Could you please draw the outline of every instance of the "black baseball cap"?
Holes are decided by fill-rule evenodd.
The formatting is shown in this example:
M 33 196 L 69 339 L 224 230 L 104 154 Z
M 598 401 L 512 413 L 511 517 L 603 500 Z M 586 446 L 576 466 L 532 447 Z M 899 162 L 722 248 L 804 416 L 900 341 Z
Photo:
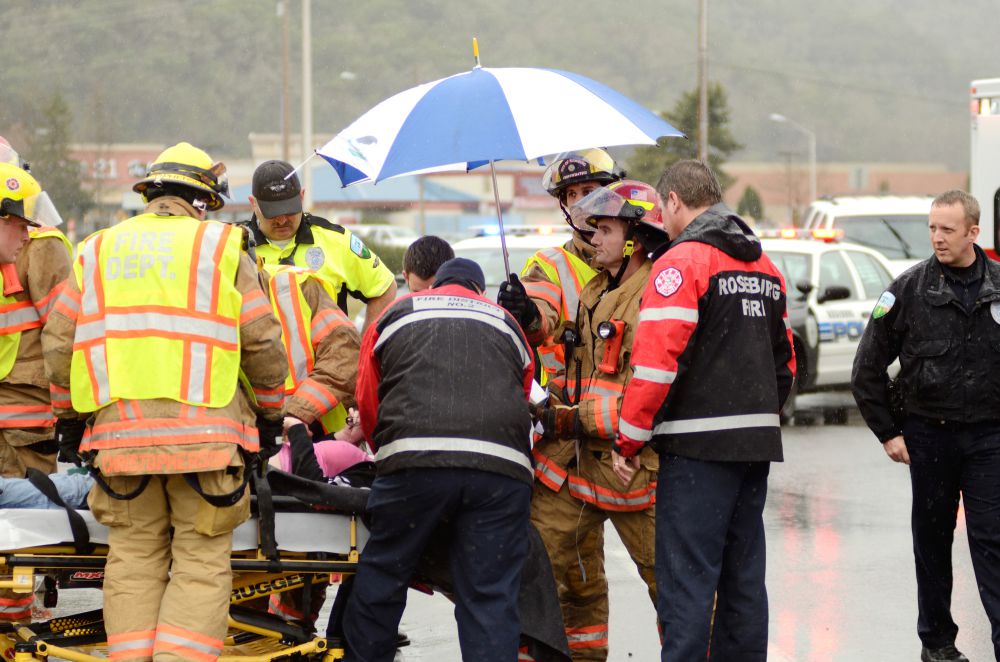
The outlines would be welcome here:
M 252 193 L 262 214 L 266 218 L 273 218 L 288 214 L 293 214 L 302 212 L 301 186 L 300 181 L 291 164 L 280 160 L 269 160 L 258 166 L 254 172 L 252 183 Z

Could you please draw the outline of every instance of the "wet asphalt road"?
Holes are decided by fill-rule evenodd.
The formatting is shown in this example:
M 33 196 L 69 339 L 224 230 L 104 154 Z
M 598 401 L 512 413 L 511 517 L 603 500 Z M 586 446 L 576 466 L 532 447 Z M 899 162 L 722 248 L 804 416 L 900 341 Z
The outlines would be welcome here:
M 768 539 L 768 587 L 770 599 L 770 660 L 779 661 L 839 662 L 843 661 L 918 662 L 921 648 L 916 633 L 916 594 L 909 524 L 910 495 L 907 468 L 890 462 L 872 435 L 857 420 L 854 413 L 850 424 L 784 428 L 786 462 L 772 466 L 765 520 Z M 611 586 L 610 661 L 651 661 L 659 659 L 654 610 L 624 548 L 610 526 L 607 530 L 607 572 Z M 412 590 L 401 627 L 414 642 L 399 658 L 405 660 L 460 660 L 451 604 L 441 596 L 426 596 Z M 970 561 L 964 523 L 960 515 L 954 548 L 955 586 L 952 611 L 960 629 L 956 645 L 974 662 L 993 660 L 988 623 L 978 596 Z M 96 592 L 74 599 L 70 590 L 61 592 L 61 612 L 74 603 L 81 608 L 93 608 Z

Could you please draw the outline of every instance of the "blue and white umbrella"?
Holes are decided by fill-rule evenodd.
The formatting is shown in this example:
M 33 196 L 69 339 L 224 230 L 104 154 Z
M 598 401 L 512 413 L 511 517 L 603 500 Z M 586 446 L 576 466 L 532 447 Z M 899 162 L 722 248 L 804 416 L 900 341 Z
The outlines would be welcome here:
M 655 144 L 659 137 L 684 135 L 657 115 L 609 87 L 582 76 L 559 70 L 528 68 L 479 68 L 418 86 L 395 95 L 373 107 L 317 151 L 334 167 L 345 186 L 368 178 L 377 182 L 393 176 L 451 169 L 470 169 L 498 160 L 527 161 L 563 152 L 599 146 Z
M 528 161 L 573 150 L 624 145 L 655 144 L 660 137 L 685 137 L 681 132 L 655 114 L 615 90 L 583 76 L 559 70 L 532 68 L 482 68 L 478 61 L 478 45 L 473 43 L 476 65 L 473 70 L 414 87 L 381 102 L 352 123 L 316 152 L 336 169 L 343 185 L 369 180 L 376 182 L 395 176 L 459 169 L 468 170 L 502 160 Z M 506 265 L 507 257 L 500 204 L 493 171 L 494 192 Z

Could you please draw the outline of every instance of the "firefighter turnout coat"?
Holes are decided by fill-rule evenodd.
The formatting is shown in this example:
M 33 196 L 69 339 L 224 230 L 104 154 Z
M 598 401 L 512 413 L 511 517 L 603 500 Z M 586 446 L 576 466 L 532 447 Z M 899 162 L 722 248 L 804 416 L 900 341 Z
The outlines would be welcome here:
M 360 342 L 360 337 L 353 324 L 335 304 L 323 287 L 319 278 L 313 271 L 291 266 L 264 266 L 268 279 L 268 291 L 274 312 L 282 327 L 282 338 L 289 361 L 289 373 L 285 383 L 286 413 L 310 425 L 318 420 L 324 434 L 331 434 L 345 427 L 348 408 L 353 407 Z
M 70 273 L 72 251 L 68 240 L 54 227 L 31 228 L 29 241 L 20 252 L 15 263 L 0 266 L 0 278 L 3 286 L 0 312 L 0 475 L 8 477 L 23 477 L 27 467 L 33 467 L 48 473 L 55 470 L 55 448 L 44 448 L 44 442 L 52 439 L 54 419 L 49 398 L 49 384 L 46 378 L 40 336 L 56 298 L 59 286 Z
M 652 438 L 660 451 L 700 460 L 748 462 L 782 460 L 779 412 L 791 388 L 795 370 L 791 331 L 787 324 L 785 283 L 778 269 L 762 251 L 759 240 L 740 218 L 721 205 L 713 206 L 692 221 L 653 265 L 652 276 L 642 298 L 639 331 L 631 358 L 633 377 L 622 406 L 617 452 L 626 457 L 635 456 Z M 739 366 L 739 370 L 725 370 L 726 365 Z
M 81 244 L 74 271 L 58 298 L 42 338 L 55 413 L 58 417 L 75 418 L 81 413 L 96 412 L 80 450 L 98 452 L 96 465 L 104 475 L 172 474 L 215 470 L 242 464 L 237 449 L 255 452 L 259 447 L 255 424 L 256 412 L 272 419 L 281 418 L 288 362 L 281 344 L 281 330 L 258 280 L 256 265 L 240 248 L 240 233 L 234 226 L 192 218 L 196 212 L 179 198 L 163 197 L 150 202 L 145 213 L 90 236 Z M 122 289 L 117 283 L 139 283 L 146 279 L 149 285 Z M 238 376 L 249 389 L 238 388 Z
M 575 322 L 580 294 L 583 288 L 597 273 L 591 265 L 594 250 L 575 230 L 572 239 L 562 246 L 540 250 L 530 257 L 522 271 L 521 278 L 527 293 L 539 309 L 540 316 L 531 329 L 525 329 L 529 342 L 536 346 L 542 370 L 540 382 L 544 385 L 552 380 L 561 385 L 565 368 L 564 348 L 560 339 L 564 326 Z

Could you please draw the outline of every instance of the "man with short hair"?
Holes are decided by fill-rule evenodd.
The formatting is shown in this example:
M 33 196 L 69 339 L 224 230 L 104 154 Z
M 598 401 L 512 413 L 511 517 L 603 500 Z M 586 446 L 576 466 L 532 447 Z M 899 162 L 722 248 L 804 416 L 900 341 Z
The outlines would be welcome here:
M 402 274 L 410 293 L 423 291 L 432 287 L 437 272 L 441 265 L 455 257 L 453 249 L 448 242 L 438 236 L 426 235 L 415 240 L 406 250 L 403 257 Z
M 666 170 L 657 187 L 664 198 L 664 226 L 672 242 L 658 253 L 643 295 L 631 358 L 632 378 L 625 390 L 613 460 L 617 475 L 627 481 L 640 466 L 638 453 L 653 442 L 660 452 L 659 478 L 656 484 L 656 571 L 657 609 L 663 636 L 662 661 L 710 660 L 747 662 L 766 661 L 768 630 L 763 513 L 770 462 L 782 460 L 779 412 L 792 386 L 795 367 L 791 333 L 787 325 L 785 285 L 779 271 L 762 251 L 760 241 L 742 219 L 721 204 L 722 191 L 711 169 L 701 161 L 680 161 Z
M 917 579 L 918 627 L 923 662 L 968 662 L 954 646 L 958 628 L 951 616 L 952 546 L 960 498 L 963 503 L 972 562 L 980 596 L 991 624 L 995 655 L 1000 660 L 1000 465 L 1000 312 L 1000 266 L 974 243 L 979 235 L 979 205 L 974 197 L 958 189 L 939 195 L 930 206 L 929 229 L 934 255 L 900 275 L 878 299 L 856 354 L 851 386 L 863 417 L 891 460 L 909 465 L 912 493 L 911 527 Z M 900 363 L 898 387 L 902 402 L 890 404 L 888 366 L 898 358 Z
M 304 192 L 294 168 L 286 161 L 272 160 L 261 164 L 254 172 L 250 200 L 254 213 L 248 225 L 255 239 L 257 256 L 266 264 L 284 264 L 313 269 L 323 280 L 327 291 L 343 312 L 347 313 L 347 295 L 351 296 L 367 304 L 364 323 L 365 329 L 396 297 L 396 283 L 392 272 L 364 244 L 361 239 L 343 227 L 303 211 L 302 203 Z

